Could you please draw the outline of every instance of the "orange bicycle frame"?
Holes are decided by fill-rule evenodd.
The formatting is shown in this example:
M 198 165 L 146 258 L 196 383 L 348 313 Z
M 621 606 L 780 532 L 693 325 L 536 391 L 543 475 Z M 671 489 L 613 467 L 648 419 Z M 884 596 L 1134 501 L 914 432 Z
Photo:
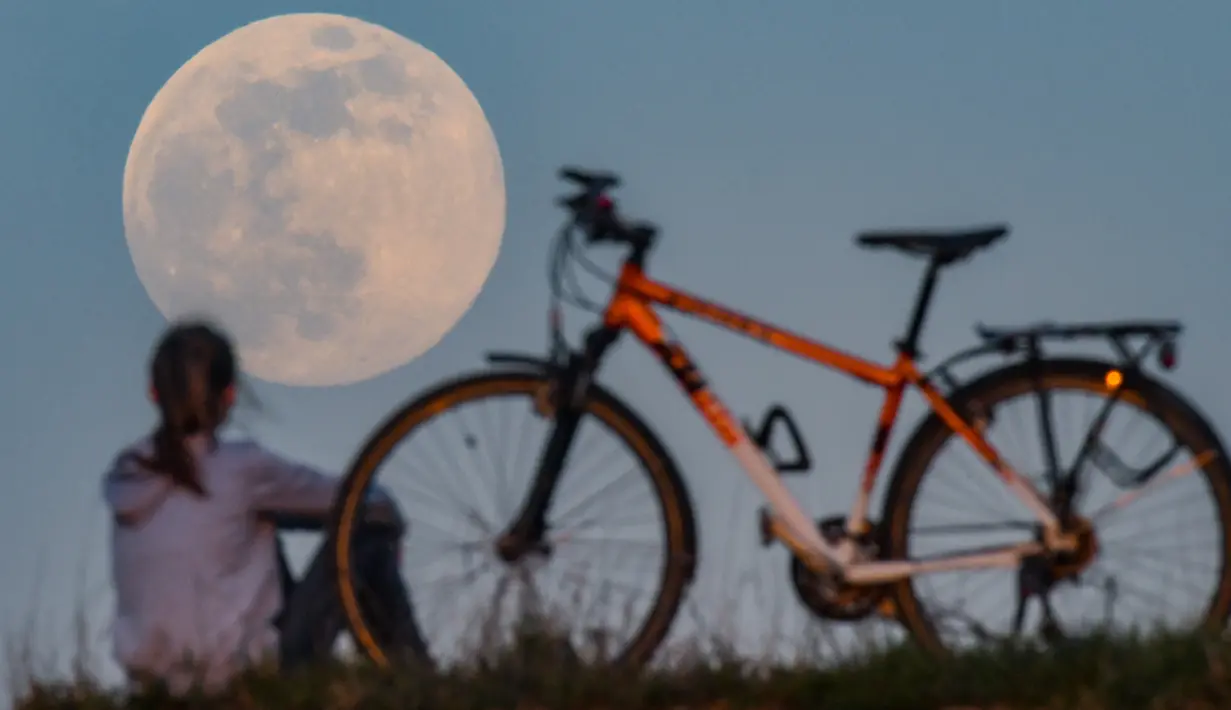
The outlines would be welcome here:
M 906 389 L 913 386 L 919 389 L 933 411 L 995 470 L 1004 483 L 1031 509 L 1047 531 L 1053 534 L 1059 530 L 1059 522 L 1030 482 L 1009 467 L 983 435 L 964 420 L 937 389 L 918 371 L 913 354 L 901 348 L 892 366 L 883 366 L 690 294 L 647 277 L 638 265 L 625 263 L 604 314 L 605 327 L 630 331 L 662 360 L 708 424 L 766 496 L 776 515 L 775 522 L 784 541 L 818 568 L 836 564 L 844 569 L 851 563 L 853 551 L 848 542 L 835 547 L 824 540 L 782 484 L 764 452 L 759 449 L 711 389 L 681 344 L 666 337 L 655 304 L 742 334 L 770 346 L 884 389 L 885 395 L 856 498 L 848 519 L 848 531 L 856 533 L 866 530 L 868 505 Z M 866 575 L 870 579 L 902 575 L 903 565 L 935 567 L 924 563 L 865 563 L 859 566 L 885 566 L 886 570 Z M 987 565 L 988 555 L 969 555 L 967 563 L 947 564 L 944 568 Z

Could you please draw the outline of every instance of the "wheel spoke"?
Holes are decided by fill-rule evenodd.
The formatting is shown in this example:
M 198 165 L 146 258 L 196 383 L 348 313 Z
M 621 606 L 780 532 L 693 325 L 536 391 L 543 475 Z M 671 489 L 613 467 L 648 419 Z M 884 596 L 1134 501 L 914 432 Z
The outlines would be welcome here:
M 643 664 L 665 633 L 681 599 L 687 567 L 677 555 L 692 556 L 677 521 L 691 519 L 679 481 L 668 476 L 665 462 L 642 460 L 637 452 L 658 450 L 657 443 L 627 440 L 647 428 L 639 422 L 619 421 L 621 408 L 587 402 L 548 512 L 548 545 L 510 563 L 497 556 L 495 540 L 528 492 L 537 458 L 553 422 L 535 415 L 535 396 L 545 384 L 541 376 L 525 373 L 479 376 L 456 385 L 402 415 L 414 424 L 388 427 L 390 441 L 372 441 L 364 451 L 380 450 L 380 458 L 362 458 L 356 470 L 385 487 L 398 501 L 409 526 L 402 569 L 427 651 L 438 664 L 460 660 L 474 638 L 510 639 L 509 631 L 527 612 L 562 621 L 559 609 L 598 610 L 597 616 L 582 614 L 583 627 L 561 630 L 571 636 L 566 645 L 579 650 L 599 636 L 612 656 Z M 623 613 L 613 615 L 608 608 L 617 602 Z
M 1010 367 L 971 386 L 982 388 L 950 395 L 956 401 L 972 402 L 987 415 L 984 435 L 1006 462 L 1033 482 L 1053 481 L 1052 471 L 1063 474 L 1049 487 L 1054 505 L 1063 505 L 1066 482 L 1076 489 L 1064 524 L 1079 533 L 1077 551 L 1051 553 L 1026 563 L 1027 571 L 1010 568 L 963 569 L 921 574 L 910 580 L 914 603 L 899 607 L 907 627 L 928 645 L 955 648 L 1015 633 L 1050 644 L 1069 634 L 1104 628 L 1118 630 L 1158 621 L 1174 624 L 1212 614 L 1226 620 L 1225 590 L 1231 581 L 1222 527 L 1231 515 L 1226 464 L 1193 422 L 1194 413 L 1127 383 L 1111 390 L 1103 380 L 1107 369 L 1077 361 L 1043 361 L 1037 380 L 1026 365 Z M 974 457 L 950 431 L 940 429 L 924 448 L 934 457 L 906 467 L 890 491 L 909 491 L 909 498 L 888 501 L 886 519 L 899 537 L 888 541 L 891 559 L 923 560 L 948 557 L 958 552 L 1029 541 L 1042 533 L 1010 495 L 954 495 L 958 485 L 972 487 L 974 475 L 962 475 L 961 466 Z M 1155 493 L 1163 491 L 1202 495 L 1197 501 Z M 1162 591 L 1154 591 L 1151 577 L 1161 577 Z M 1154 524 L 1165 513 L 1167 525 Z M 1116 515 L 1131 508 L 1132 516 Z M 1150 505 L 1132 505 L 1145 498 Z
M 1075 508 L 1083 493 L 1081 477 L 1081 473 L 1085 467 L 1086 460 L 1093 452 L 1099 442 L 1112 410 L 1119 399 L 1123 388 L 1117 388 L 1112 397 L 1106 399 L 1098 415 L 1090 426 L 1082 440 L 1081 446 L 1065 477 L 1065 486 L 1071 500 L 1071 506 Z

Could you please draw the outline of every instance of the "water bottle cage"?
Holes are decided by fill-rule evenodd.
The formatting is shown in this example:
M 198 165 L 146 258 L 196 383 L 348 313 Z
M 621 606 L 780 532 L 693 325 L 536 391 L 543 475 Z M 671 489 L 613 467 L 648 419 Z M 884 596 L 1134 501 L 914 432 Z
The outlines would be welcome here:
M 807 473 L 811 468 L 811 458 L 794 418 L 784 405 L 776 403 L 769 407 L 763 415 L 760 426 L 754 430 L 750 423 L 745 419 L 742 424 L 749 436 L 765 453 L 779 473 Z M 794 459 L 788 460 L 779 457 L 771 447 L 775 427 L 780 424 L 784 425 L 795 452 Z

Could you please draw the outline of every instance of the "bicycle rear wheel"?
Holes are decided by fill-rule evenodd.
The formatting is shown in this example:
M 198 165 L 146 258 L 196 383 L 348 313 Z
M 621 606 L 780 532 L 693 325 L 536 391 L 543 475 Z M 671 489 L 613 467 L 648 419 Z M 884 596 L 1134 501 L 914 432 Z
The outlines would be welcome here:
M 1156 379 L 1083 358 L 1016 364 L 990 373 L 956 391 L 949 401 L 989 439 L 1013 469 L 1028 477 L 1073 529 L 1087 530 L 1077 553 L 1030 561 L 1019 568 L 978 569 L 920 575 L 894 585 L 899 615 L 916 640 L 931 651 L 942 652 L 989 640 L 1011 639 L 1053 642 L 1068 636 L 1160 628 L 1177 631 L 1224 627 L 1231 607 L 1231 469 L 1217 434 L 1191 405 Z M 1033 517 L 970 447 L 933 415 L 924 420 L 903 451 L 887 492 L 884 515 L 888 557 L 911 559 L 1031 540 L 1040 533 Z M 1066 499 L 1065 476 L 1050 473 L 1076 470 L 1077 492 Z M 1183 524 L 1191 527 L 1188 537 L 1169 543 L 1161 538 Z M 947 536 L 958 550 L 937 551 L 924 546 Z M 1129 434 L 1127 448 L 1116 451 L 1106 444 L 1118 434 Z M 944 582 L 963 584 L 950 599 L 940 599 Z M 1152 421 L 1154 431 L 1130 426 L 1133 416 Z M 944 510 L 947 519 L 930 519 L 928 502 Z M 1075 465 L 1085 440 L 1091 441 L 1083 466 Z M 994 512 L 1015 510 L 998 521 L 988 520 Z M 1181 596 L 1191 596 L 1189 606 L 1178 609 Z M 1195 503 L 1181 503 L 1184 493 L 1198 498 Z M 1035 437 L 1014 431 L 1034 427 Z M 1073 399 L 1086 416 L 1072 413 Z M 1122 600 L 1135 606 L 1112 608 Z
M 395 496 L 409 525 L 402 566 L 414 609 L 416 631 L 433 662 L 443 664 L 505 649 L 528 614 L 539 620 L 549 619 L 558 638 L 566 637 L 569 652 L 577 657 L 636 665 L 646 662 L 667 633 L 692 574 L 696 553 L 693 514 L 687 491 L 670 456 L 645 423 L 606 390 L 592 383 L 583 407 L 582 417 L 547 517 L 550 549 L 513 563 L 504 562 L 495 551 L 495 540 L 511 521 L 531 480 L 540 450 L 552 432 L 553 418 L 544 414 L 550 380 L 540 372 L 495 372 L 462 377 L 438 386 L 396 412 L 365 444 L 345 479 L 333 525 L 339 590 L 355 643 L 373 661 L 387 666 L 391 654 L 378 640 L 379 619 L 367 618 L 357 600 L 359 580 L 347 572 L 359 507 L 374 480 Z M 602 520 L 623 528 L 619 534 L 600 539 Z M 596 591 L 580 588 L 589 578 L 609 575 Z M 612 551 L 623 554 L 613 562 L 599 557 Z M 638 568 L 614 575 L 621 562 Z M 613 480 L 596 477 L 605 470 L 619 473 Z M 484 572 L 495 573 L 491 585 L 479 579 Z M 469 600 L 471 609 L 456 608 Z

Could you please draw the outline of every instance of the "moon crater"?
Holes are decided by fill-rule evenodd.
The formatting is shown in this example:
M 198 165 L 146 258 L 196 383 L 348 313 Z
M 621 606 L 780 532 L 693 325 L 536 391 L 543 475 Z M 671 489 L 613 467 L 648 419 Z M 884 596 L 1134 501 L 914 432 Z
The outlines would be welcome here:
M 300 385 L 343 384 L 373 377 L 419 356 L 453 327 L 475 299 L 496 259 L 504 227 L 505 198 L 502 166 L 493 134 L 479 105 L 460 78 L 433 53 L 377 25 L 335 15 L 303 14 L 275 17 L 242 27 L 201 51 L 176 72 L 150 104 L 136 133 L 125 170 L 124 211 L 126 234 L 137 273 L 156 306 L 169 317 L 202 312 L 213 314 L 232 330 L 248 372 L 265 379 Z

